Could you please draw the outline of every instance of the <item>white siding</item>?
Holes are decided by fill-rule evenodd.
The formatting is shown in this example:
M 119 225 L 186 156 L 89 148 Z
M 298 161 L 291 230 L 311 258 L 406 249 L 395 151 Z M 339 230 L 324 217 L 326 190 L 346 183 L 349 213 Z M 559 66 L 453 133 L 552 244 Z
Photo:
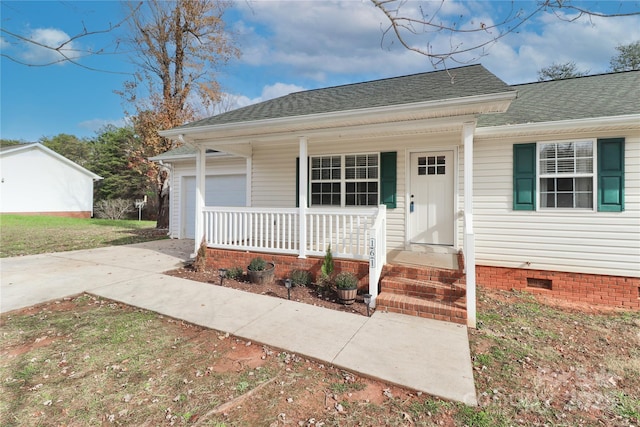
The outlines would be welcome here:
M 640 135 L 615 135 L 588 135 L 550 136 L 538 139 L 534 136 L 529 138 L 508 141 L 487 139 L 475 141 L 474 158 L 474 221 L 476 237 L 476 263 L 480 265 L 509 267 L 635 277 L 640 277 Z M 601 138 L 625 136 L 625 210 L 621 212 L 565 211 L 513 211 L 512 206 L 512 148 L 514 143 L 537 142 L 544 140 L 564 140 L 581 137 Z
M 404 248 L 406 243 L 405 222 L 405 210 L 407 195 L 405 172 L 408 162 L 408 154 L 412 151 L 424 151 L 444 149 L 452 150 L 457 153 L 457 146 L 461 140 L 460 133 L 434 134 L 412 136 L 383 137 L 371 139 L 320 140 L 309 138 L 308 149 L 309 156 L 325 154 L 348 154 L 397 151 L 397 208 L 388 210 L 387 234 L 388 238 L 387 246 L 389 250 Z M 296 207 L 296 159 L 299 153 L 298 140 L 278 145 L 257 145 L 253 147 L 252 172 L 252 207 Z
M 86 173 L 53 156 L 45 151 L 35 148 L 5 154 L 2 156 L 1 167 L 2 180 L 0 194 L 0 211 L 4 213 L 67 212 L 93 212 L 93 178 Z

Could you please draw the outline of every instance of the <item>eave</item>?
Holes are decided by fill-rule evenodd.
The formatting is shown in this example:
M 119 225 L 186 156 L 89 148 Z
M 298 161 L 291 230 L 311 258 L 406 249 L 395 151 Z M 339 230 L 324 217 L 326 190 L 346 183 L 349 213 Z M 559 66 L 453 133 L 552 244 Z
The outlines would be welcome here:
M 179 139 L 196 144 L 234 141 L 238 143 L 262 140 L 271 136 L 297 134 L 353 128 L 357 127 L 446 118 L 475 116 L 482 114 L 505 112 L 516 95 L 515 90 L 501 93 L 435 101 L 327 113 L 225 124 L 173 129 L 159 132 L 162 136 L 174 139 Z
M 640 114 L 632 114 L 630 115 L 564 120 L 551 122 L 529 123 L 496 126 L 478 127 L 475 132 L 476 138 L 499 138 L 518 137 L 535 135 L 539 136 L 589 132 L 594 133 L 628 131 L 640 131 Z

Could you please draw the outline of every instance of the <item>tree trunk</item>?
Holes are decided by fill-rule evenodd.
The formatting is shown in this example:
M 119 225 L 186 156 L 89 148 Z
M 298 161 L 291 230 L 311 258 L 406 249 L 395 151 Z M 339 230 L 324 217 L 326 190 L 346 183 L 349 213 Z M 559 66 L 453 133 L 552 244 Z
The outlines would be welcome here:
M 158 173 L 157 184 L 158 182 L 158 215 L 156 229 L 169 229 L 169 211 L 170 189 L 170 171 L 166 166 L 162 166 Z

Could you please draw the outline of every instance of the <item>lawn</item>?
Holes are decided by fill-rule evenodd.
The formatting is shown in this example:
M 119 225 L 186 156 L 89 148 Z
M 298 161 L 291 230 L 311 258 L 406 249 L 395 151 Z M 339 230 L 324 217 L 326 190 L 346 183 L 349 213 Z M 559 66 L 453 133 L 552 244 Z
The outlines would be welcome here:
M 85 219 L 44 216 L 30 216 L 3 214 L 0 217 L 0 257 L 6 257 L 85 249 L 107 246 L 130 244 L 166 238 L 166 230 L 155 230 L 155 222 L 150 221 Z
M 622 312 L 598 313 L 544 305 L 525 293 L 479 291 L 479 328 L 469 333 L 479 405 L 476 409 L 382 383 L 301 357 L 153 313 L 87 295 L 30 308 L 0 316 L 0 418 L 5 426 L 172 425 L 225 426 L 403 426 L 407 425 L 426 426 L 636 426 L 640 418 L 640 313 Z

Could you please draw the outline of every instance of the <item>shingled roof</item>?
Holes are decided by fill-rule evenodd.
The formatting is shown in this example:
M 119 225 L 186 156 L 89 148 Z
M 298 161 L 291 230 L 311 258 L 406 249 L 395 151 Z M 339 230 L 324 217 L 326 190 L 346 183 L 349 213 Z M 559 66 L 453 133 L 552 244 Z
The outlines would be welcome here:
M 186 129 L 198 127 L 255 121 L 362 109 L 461 98 L 471 96 L 510 92 L 509 86 L 481 65 L 473 65 L 442 71 L 437 71 L 352 84 L 298 92 L 245 107 L 184 125 L 175 129 Z
M 640 113 L 640 71 L 629 71 L 557 80 L 531 83 L 511 86 L 511 88 L 517 90 L 518 96 L 511 104 L 507 112 L 498 114 L 485 115 L 479 116 L 478 127 L 490 127 L 494 126 L 558 121 L 627 115 Z

